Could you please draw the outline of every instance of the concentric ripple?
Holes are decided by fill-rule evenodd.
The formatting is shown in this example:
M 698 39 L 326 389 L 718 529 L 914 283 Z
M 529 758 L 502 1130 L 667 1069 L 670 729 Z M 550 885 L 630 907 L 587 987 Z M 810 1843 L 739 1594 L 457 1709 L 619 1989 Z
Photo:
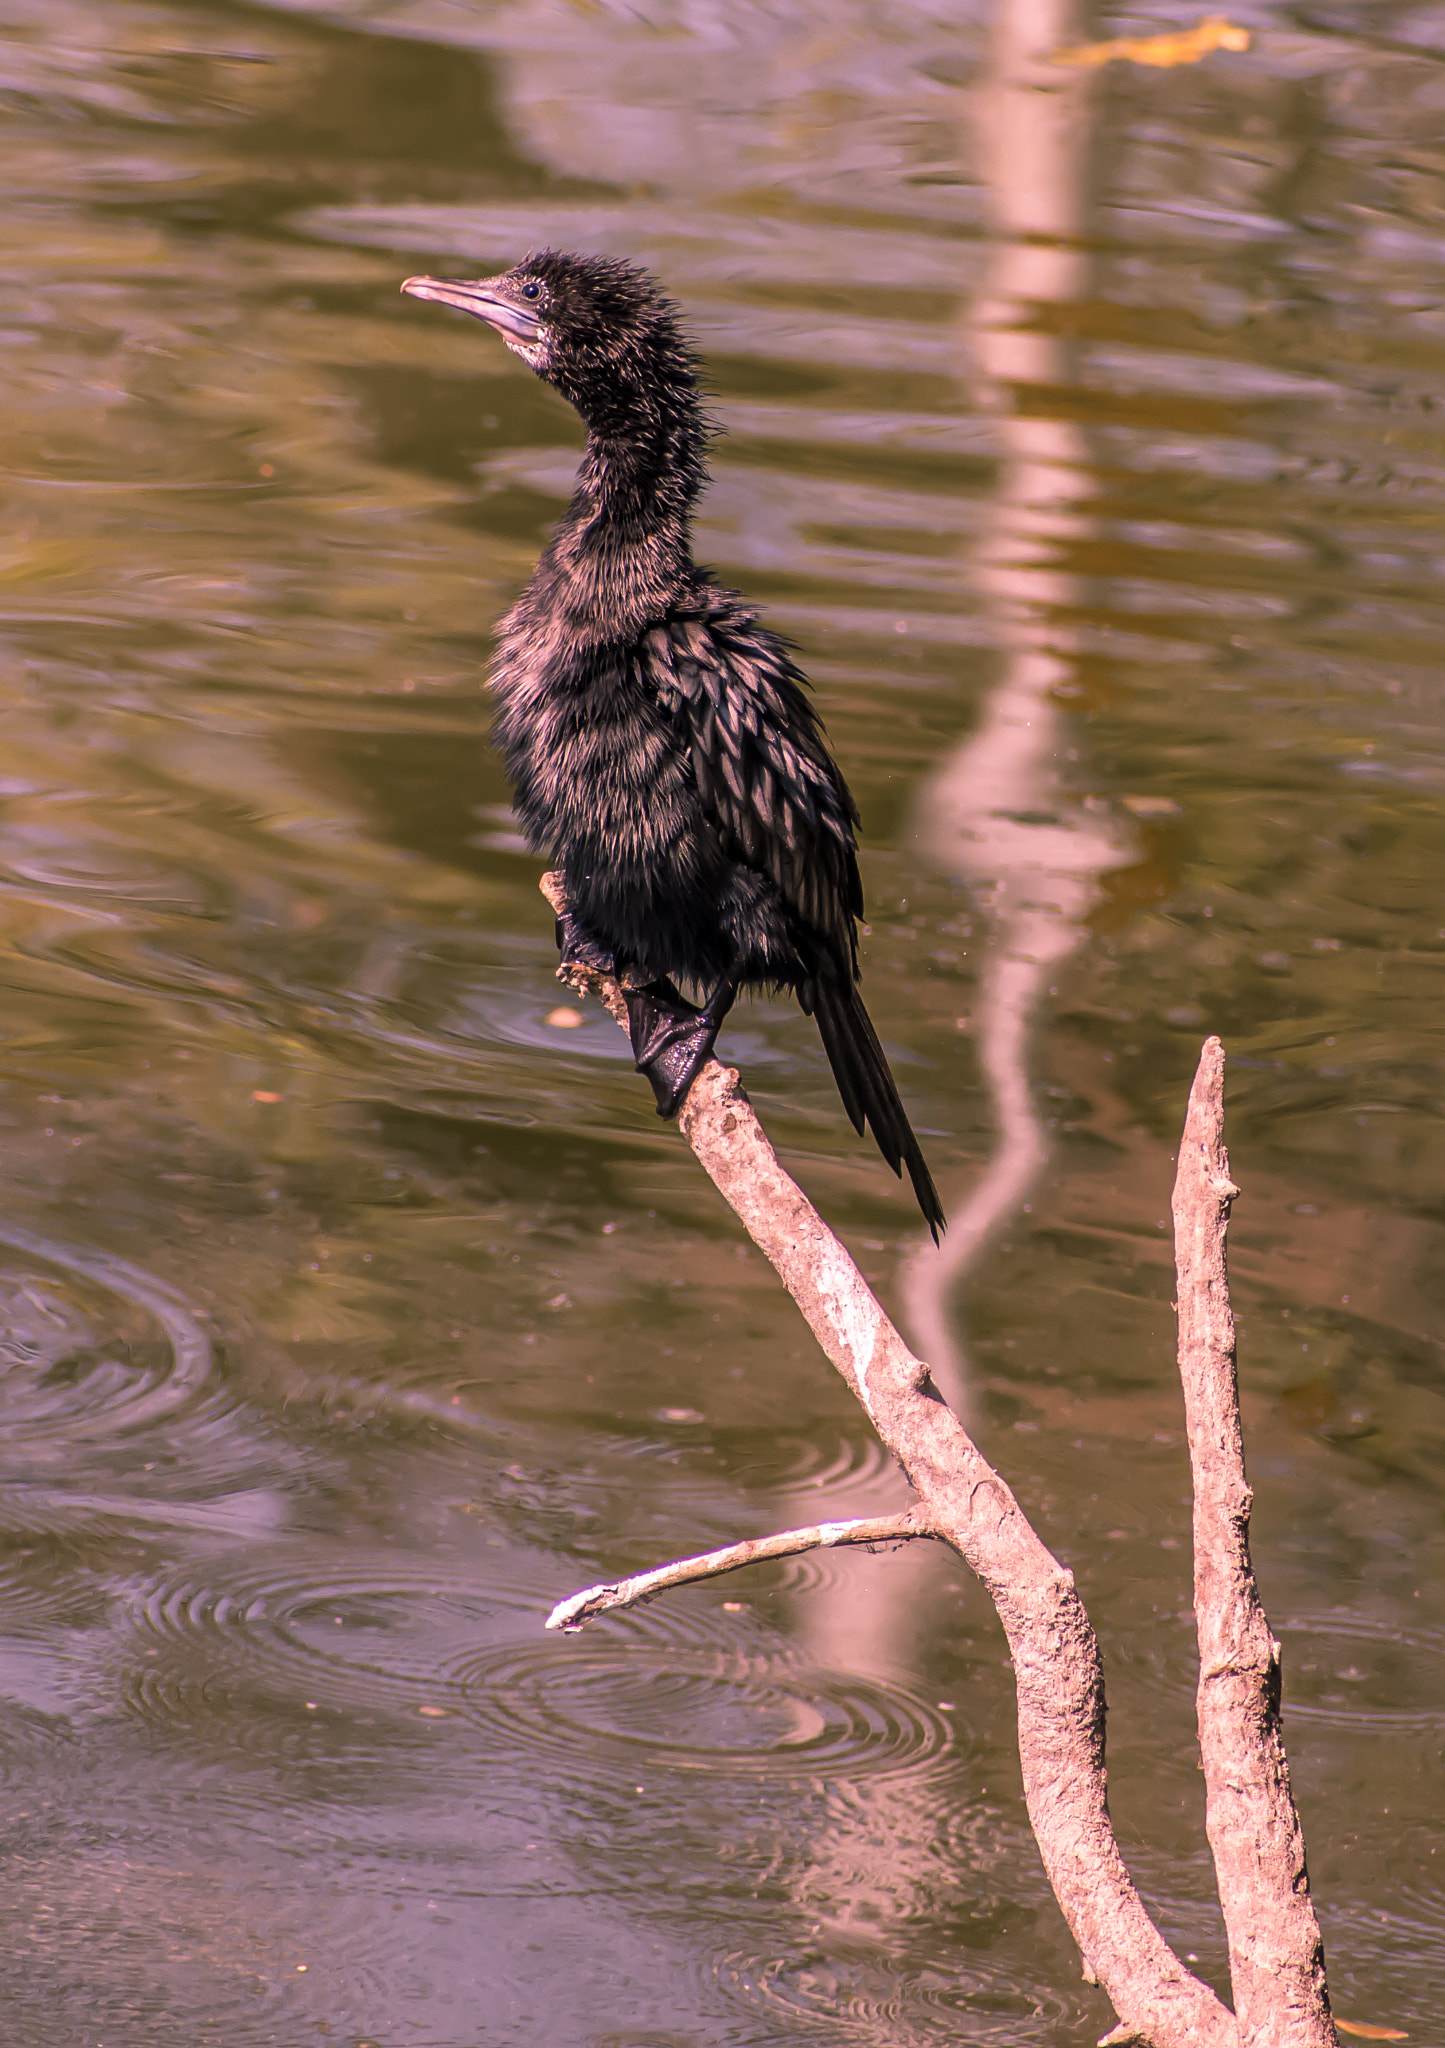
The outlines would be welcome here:
M 1409 1751 L 1422 1769 L 1435 1774 L 1445 1738 L 1445 1630 L 1394 1622 L 1386 1615 L 1318 1610 L 1271 1619 L 1283 1650 L 1283 1712 L 1286 1733 L 1316 1731 L 1389 1744 L 1399 1764 Z M 1182 1613 L 1167 1627 L 1121 1640 L 1111 1651 L 1115 1664 L 1129 1668 L 1133 1684 L 1144 1682 L 1155 1711 L 1149 1732 L 1140 1731 L 1138 1740 L 1146 1746 L 1157 1738 L 1163 1752 L 1170 1753 L 1192 1725 L 1198 1666 L 1192 1620 Z
M 1058 1994 L 1036 1982 L 1011 1982 L 994 1954 L 960 1956 L 957 1970 L 922 1967 L 915 1973 L 894 1946 L 857 1943 L 831 1937 L 815 1947 L 783 1956 L 735 1951 L 716 1959 L 716 1978 L 730 2000 L 755 2014 L 762 2009 L 779 2025 L 811 2020 L 827 2027 L 830 2034 L 873 2043 L 884 2037 L 906 2039 L 913 2028 L 926 2029 L 928 2039 L 966 2032 L 966 2039 L 1016 2044 L 1021 2023 L 1033 2028 L 1058 2024 L 1074 2016 L 1073 2008 Z
M 548 1603 L 542 1592 L 511 1582 L 503 1589 L 433 1560 L 366 1557 L 322 1563 L 313 1553 L 289 1551 L 268 1556 L 249 1554 L 237 1569 L 210 1573 L 196 1562 L 158 1576 L 135 1592 L 128 1603 L 120 1689 L 127 1706 L 149 1722 L 187 1723 L 234 1697 L 307 1712 L 394 1714 L 450 1720 L 464 1707 L 448 1664 L 459 1640 L 539 1625 Z
M 296 1872 L 250 1870 L 241 1914 L 231 1871 L 185 1860 L 185 1883 L 176 1883 L 179 1841 L 160 1853 L 144 1834 L 127 1842 L 126 1861 L 97 1853 L 81 1829 L 68 1836 L 52 1831 L 26 1843 L 9 1889 L 8 1910 L 19 1935 L 13 1956 L 0 1961 L 0 1985 L 13 2037 L 46 2048 L 62 2042 L 177 2039 L 175 2009 L 187 1997 L 197 2002 L 188 2038 L 242 2048 L 317 2038 L 317 2027 L 354 2042 L 408 1959 L 402 1951 L 410 1927 L 386 1913 L 361 1926 L 363 1901 L 317 1904 Z M 95 2031 L 96 2010 L 108 2013 L 104 2035 Z M 87 1788 L 103 1803 L 102 1787 Z
M 876 1511 L 867 1504 L 871 1499 L 899 1492 L 893 1462 L 879 1441 L 870 1434 L 847 1431 L 831 1442 L 823 1431 L 798 1432 L 751 1431 L 731 1442 L 725 1435 L 718 1445 L 729 1477 L 738 1485 L 797 1492 L 796 1506 L 806 1507 L 808 1493 L 833 1494 L 848 1488 L 849 1512 L 861 1514 Z
M 1445 1737 L 1445 1630 L 1392 1626 L 1388 1620 L 1359 1612 L 1316 1612 L 1293 1616 L 1278 1629 L 1285 1646 L 1286 1713 L 1307 1722 L 1378 1735 Z
M 570 1769 L 615 1770 L 634 1777 L 642 1761 L 671 1771 L 718 1772 L 776 1782 L 837 1778 L 851 1781 L 930 1769 L 948 1750 L 951 1730 L 940 1712 L 904 1685 L 805 1670 L 780 1660 L 737 1656 L 720 1647 L 599 1637 L 574 1642 L 510 1644 L 463 1659 L 449 1673 L 470 1714 L 529 1754 L 545 1753 Z
M 213 1375 L 212 1342 L 182 1296 L 155 1276 L 114 1255 L 42 1236 L 5 1219 L 0 1221 L 0 1244 L 71 1277 L 69 1286 L 13 1274 L 0 1276 L 0 1364 L 4 1377 L 4 1399 L 0 1417 L 0 1442 L 59 1436 L 70 1442 L 108 1438 L 147 1427 L 194 1402 Z M 123 1302 L 159 1328 L 163 1346 L 142 1334 L 111 1331 L 105 1310 L 84 1300 L 88 1289 L 99 1289 Z

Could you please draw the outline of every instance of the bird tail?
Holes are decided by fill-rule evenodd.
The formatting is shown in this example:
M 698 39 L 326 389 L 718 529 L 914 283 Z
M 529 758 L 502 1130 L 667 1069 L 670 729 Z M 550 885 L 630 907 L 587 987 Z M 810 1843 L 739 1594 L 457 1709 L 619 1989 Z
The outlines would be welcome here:
M 821 975 L 809 992 L 824 1048 L 848 1116 L 860 1136 L 867 1122 L 883 1157 L 897 1176 L 905 1164 L 918 1202 L 936 1244 L 945 1225 L 944 1212 L 933 1181 L 902 1104 L 888 1063 L 856 986 L 850 982 Z

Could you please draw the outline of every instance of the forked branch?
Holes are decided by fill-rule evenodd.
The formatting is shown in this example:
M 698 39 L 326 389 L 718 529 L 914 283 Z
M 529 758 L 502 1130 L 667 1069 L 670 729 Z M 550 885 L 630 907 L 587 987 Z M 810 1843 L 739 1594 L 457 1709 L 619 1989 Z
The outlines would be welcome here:
M 1296 1969 L 1269 1999 L 1269 1961 L 1259 1976 L 1259 1997 L 1236 2017 L 1176 1958 L 1152 1923 L 1123 1862 L 1108 1814 L 1104 1760 L 1105 1698 L 1098 1646 L 1072 1578 L 1035 1534 L 1003 1478 L 989 1465 L 882 1309 L 847 1251 L 779 1163 L 734 1072 L 713 1059 L 698 1074 L 678 1120 L 699 1161 L 785 1283 L 815 1335 L 915 1489 L 908 1533 L 937 1536 L 954 1547 L 978 1576 L 999 1611 L 1016 1674 L 1020 1757 L 1029 1818 L 1054 1892 L 1083 1958 L 1086 1978 L 1103 1986 L 1120 2017 L 1110 2042 L 1145 2041 L 1166 2048 L 1328 2048 L 1333 2041 L 1321 1970 Z M 1254 1885 L 1215 1843 L 1233 1957 L 1238 1927 L 1243 1964 L 1250 1920 L 1265 1889 L 1303 1879 L 1303 1862 L 1275 1856 Z M 1224 1289 L 1221 1211 L 1217 1269 L 1208 1266 L 1210 1232 L 1181 1243 L 1180 1308 L 1200 1285 L 1216 1311 Z M 1222 1050 L 1214 1039 L 1206 1046 L 1190 1111 L 1222 1128 Z M 746 1545 L 623 1582 L 649 1592 L 736 1566 L 718 1563 Z M 1259 1767 L 1258 1782 L 1273 1799 L 1261 1838 L 1275 1841 L 1287 1792 L 1282 1746 Z M 1256 1677 L 1229 1711 L 1241 1739 L 1271 1740 Z M 625 1030 L 626 1007 L 615 979 L 575 968 L 565 976 L 577 990 L 596 994 Z M 613 1602 L 601 1586 L 560 1605 L 549 1625 L 574 1625 Z M 1250 1791 L 1225 1825 L 1240 1848 L 1259 1799 Z M 561 876 L 548 875 L 541 888 L 558 911 L 565 901 Z M 1197 1348 L 1181 1336 L 1181 1368 L 1190 1382 Z M 1285 1947 L 1302 1955 L 1299 1911 L 1294 1912 Z M 1215 1522 L 1196 1515 L 1200 1543 L 1216 1544 Z M 1211 1844 L 1225 1796 L 1211 1788 Z M 1238 1554 L 1227 1570 L 1231 1587 L 1242 1586 Z M 1195 1445 L 1198 1396 L 1191 1393 L 1191 1451 Z M 1213 1688 L 1221 1671 L 1206 1658 L 1206 1682 Z M 1229 1199 L 1211 1182 L 1215 1207 Z M 1232 1338 L 1228 1379 L 1233 1400 Z

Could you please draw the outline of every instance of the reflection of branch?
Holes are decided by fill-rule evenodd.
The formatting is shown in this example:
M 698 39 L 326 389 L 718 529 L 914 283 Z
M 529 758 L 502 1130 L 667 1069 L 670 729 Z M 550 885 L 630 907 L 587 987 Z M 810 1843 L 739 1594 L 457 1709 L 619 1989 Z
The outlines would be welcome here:
M 1027 1521 L 1005 1481 L 992 1469 L 934 1387 L 927 1366 L 910 1352 L 842 1244 L 780 1165 L 734 1073 L 713 1059 L 697 1075 L 678 1122 L 703 1167 L 778 1272 L 827 1355 L 863 1406 L 883 1443 L 902 1466 L 918 1497 L 911 1521 L 953 1545 L 973 1569 L 996 1604 L 1016 1675 L 1020 1756 L 1029 1817 L 1051 1885 L 1082 1954 L 1087 1976 L 1104 1987 L 1125 2025 L 1122 2033 L 1170 2048 L 1240 2048 L 1234 2020 L 1212 1991 L 1184 1969 L 1152 1924 L 1123 1862 L 1108 1815 L 1104 1761 L 1104 1691 L 1097 1643 L 1070 1573 L 1049 1553 Z M 625 1007 L 617 981 L 577 969 L 573 985 L 596 993 L 624 1025 Z M 564 904 L 562 876 L 544 877 L 543 890 L 556 910 Z
M 974 1019 L 979 1062 L 998 1125 L 992 1157 L 966 1196 L 950 1190 L 950 1229 L 941 1249 L 919 1246 L 904 1279 L 907 1325 L 955 1407 L 968 1414 L 968 1364 L 950 1302 L 991 1236 L 1025 1201 L 1049 1154 L 1029 1074 L 1035 1020 L 1061 962 L 1078 946 L 1103 873 L 1125 856 L 1114 834 L 1065 787 L 1059 689 L 1073 680 L 1085 588 L 1075 565 L 1097 522 L 1088 503 L 1098 487 L 1083 421 L 1042 396 L 1078 379 L 1075 308 L 1091 298 L 1093 263 L 1089 197 L 1098 97 L 1087 74 L 1059 74 L 1042 53 L 1084 28 L 1081 0 L 997 0 L 991 11 L 988 62 L 971 97 L 989 226 L 988 259 L 959 327 L 977 406 L 991 418 L 999 458 L 987 518 L 969 544 L 969 577 L 999 663 L 971 735 L 939 763 L 919 793 L 921 843 L 935 864 L 964 884 L 990 925 Z
M 889 1543 L 937 1535 L 933 1529 L 920 1525 L 909 1510 L 893 1515 L 824 1523 L 738 1543 L 708 1553 L 676 1561 L 625 1580 L 598 1584 L 559 1602 L 546 1621 L 545 1628 L 575 1631 L 599 1614 L 637 1604 L 666 1589 L 715 1577 L 751 1564 L 821 1548 L 860 1544 Z
M 1244 2041 L 1285 2040 L 1302 2048 L 1335 2048 L 1320 1933 L 1308 1889 L 1303 1838 L 1291 1795 L 1280 1718 L 1280 1651 L 1259 1601 L 1248 1546 L 1251 1494 L 1246 1480 L 1237 1390 L 1234 1328 L 1228 1290 L 1226 1240 L 1230 1205 L 1236 1194 L 1223 1141 L 1223 1047 L 1212 1037 L 1205 1044 L 1189 1101 L 1173 1198 L 1178 1295 L 1179 1351 L 1194 1487 L 1195 1606 L 1200 1656 L 1197 1715 L 1207 1800 L 1207 1828 L 1227 1930 L 1234 2000 Z M 1294 2017 L 1287 2035 L 1280 2030 L 1279 2015 Z

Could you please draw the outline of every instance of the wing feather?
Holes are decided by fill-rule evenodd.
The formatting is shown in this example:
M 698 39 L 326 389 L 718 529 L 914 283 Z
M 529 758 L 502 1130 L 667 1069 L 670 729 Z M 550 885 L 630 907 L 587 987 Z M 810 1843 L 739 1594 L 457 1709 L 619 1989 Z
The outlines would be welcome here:
M 698 794 L 732 857 L 769 876 L 793 911 L 851 970 L 855 952 L 853 921 L 863 910 L 855 847 L 856 808 L 830 752 L 803 678 L 781 641 L 742 610 L 713 609 L 704 617 L 673 618 L 648 634 L 643 650 L 650 681 L 686 739 Z

